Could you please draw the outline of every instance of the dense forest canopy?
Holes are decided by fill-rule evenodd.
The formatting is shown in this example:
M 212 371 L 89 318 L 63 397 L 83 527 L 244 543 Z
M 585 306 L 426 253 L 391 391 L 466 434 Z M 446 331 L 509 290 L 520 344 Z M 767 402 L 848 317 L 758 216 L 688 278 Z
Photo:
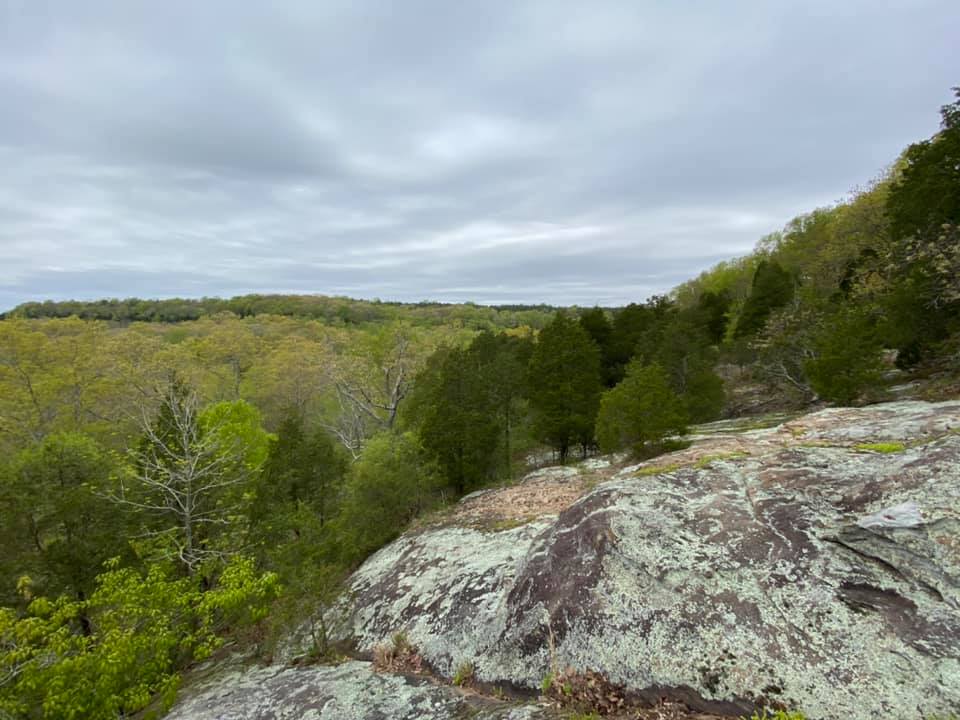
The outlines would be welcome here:
M 494 329 L 521 326 L 541 327 L 557 308 L 546 305 L 503 305 L 483 306 L 472 303 L 456 304 L 430 302 L 410 303 L 359 300 L 321 295 L 246 295 L 227 299 L 215 298 L 190 299 L 180 298 L 147 300 L 135 298 L 86 301 L 58 301 L 26 302 L 3 314 L 0 318 L 24 318 L 28 319 L 77 317 L 86 320 L 100 320 L 124 324 L 135 322 L 178 323 L 226 313 L 242 318 L 269 315 L 320 320 L 327 324 L 351 325 L 380 324 L 401 318 L 415 325 L 435 325 L 460 324 L 478 329 Z
M 0 573 L 0 714 L 26 718 L 114 718 L 171 702 L 181 671 L 212 653 L 229 637 L 266 655 L 291 620 L 307 619 L 317 657 L 332 653 L 325 602 L 336 597 L 345 574 L 421 514 L 492 482 L 506 482 L 533 456 L 550 450 L 559 462 L 600 450 L 649 456 L 675 445 L 688 426 L 740 411 L 740 389 L 798 407 L 817 400 L 846 404 L 882 398 L 892 359 L 900 369 L 944 378 L 948 388 L 960 372 L 960 90 L 957 101 L 942 108 L 940 132 L 909 147 L 889 172 L 834 206 L 810 211 L 761 241 L 752 255 L 719 264 L 664 296 L 615 309 L 376 303 L 315 296 L 248 296 L 230 299 L 26 303 L 0 320 Z

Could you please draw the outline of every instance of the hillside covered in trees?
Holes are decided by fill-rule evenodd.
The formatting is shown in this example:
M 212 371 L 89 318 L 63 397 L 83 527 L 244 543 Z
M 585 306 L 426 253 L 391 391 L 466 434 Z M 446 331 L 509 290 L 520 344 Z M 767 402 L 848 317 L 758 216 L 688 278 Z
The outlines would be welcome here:
M 485 486 L 508 482 L 532 457 L 567 458 L 620 451 L 647 458 L 679 444 L 687 426 L 766 406 L 800 408 L 818 402 L 852 406 L 885 398 L 891 375 L 925 378 L 931 394 L 956 394 L 960 372 L 960 90 L 957 101 L 942 108 L 941 132 L 908 148 L 887 173 L 834 206 L 814 210 L 760 241 L 754 253 L 716 266 L 664 296 L 615 309 L 373 303 L 340 298 L 271 296 L 192 300 L 25 303 L 5 315 L 0 326 L 0 576 L 0 714 L 18 718 L 114 718 L 173 702 L 181 673 L 231 640 L 269 657 L 291 622 L 310 618 L 315 660 L 334 654 L 318 605 L 336 597 L 347 574 L 421 515 Z

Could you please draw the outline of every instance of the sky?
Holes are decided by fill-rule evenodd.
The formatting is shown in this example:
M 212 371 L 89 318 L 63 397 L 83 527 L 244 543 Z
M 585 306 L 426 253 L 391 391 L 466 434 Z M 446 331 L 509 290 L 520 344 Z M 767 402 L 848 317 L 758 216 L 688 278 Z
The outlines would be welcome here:
M 882 172 L 908 144 L 936 132 L 940 106 L 952 100 L 951 86 L 960 85 L 960 4 L 955 0 L 730 1 L 384 0 L 239 2 L 235 0 L 0 0 L 0 311 L 27 300 L 116 297 L 227 296 L 256 292 L 318 293 L 380 299 L 619 305 L 662 293 L 721 260 L 748 253 L 758 240 L 800 213 L 838 201 Z

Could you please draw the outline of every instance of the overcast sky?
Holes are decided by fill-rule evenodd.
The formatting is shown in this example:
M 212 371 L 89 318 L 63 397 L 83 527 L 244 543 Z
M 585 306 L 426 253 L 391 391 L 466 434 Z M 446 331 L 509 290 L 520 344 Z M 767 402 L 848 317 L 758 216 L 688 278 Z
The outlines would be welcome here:
M 797 214 L 834 201 L 878 174 L 908 143 L 931 135 L 960 75 L 960 4 L 957 0 L 752 2 L 414 0 L 265 2 L 233 0 L 0 0 L 0 310 L 31 299 L 229 295 L 251 292 L 307 292 L 407 300 L 623 304 L 666 290 L 720 260 L 748 252 L 759 238 Z

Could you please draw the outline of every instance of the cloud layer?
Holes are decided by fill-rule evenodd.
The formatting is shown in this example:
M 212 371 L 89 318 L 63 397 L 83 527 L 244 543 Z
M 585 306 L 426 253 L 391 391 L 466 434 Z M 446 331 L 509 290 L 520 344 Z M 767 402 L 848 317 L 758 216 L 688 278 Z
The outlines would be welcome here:
M 931 134 L 957 75 L 960 6 L 949 0 L 770 3 L 565 2 L 560 0 L 434 2 L 146 2 L 10 0 L 0 6 L 0 310 L 29 299 L 310 292 L 390 299 L 621 304 L 664 291 L 721 259 L 741 254 L 793 215 L 837 199 L 881 170 L 906 144 Z

